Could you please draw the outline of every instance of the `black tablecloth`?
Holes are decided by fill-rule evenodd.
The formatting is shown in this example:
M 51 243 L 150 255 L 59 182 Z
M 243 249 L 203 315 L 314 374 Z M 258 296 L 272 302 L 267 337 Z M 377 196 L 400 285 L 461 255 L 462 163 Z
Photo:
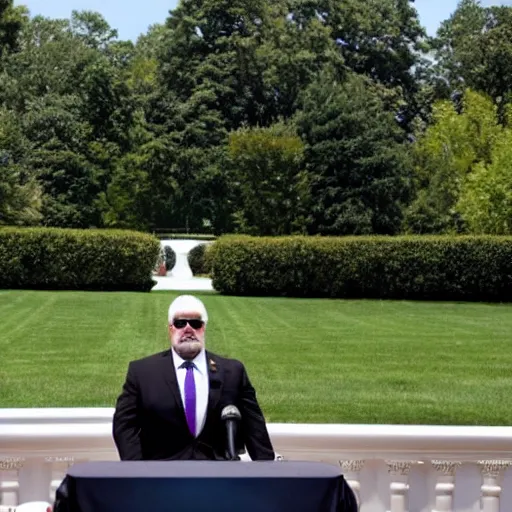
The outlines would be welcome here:
M 199 461 L 129 461 L 123 462 L 93 462 L 76 464 L 70 468 L 64 481 L 57 492 L 55 512 L 195 512 L 238 512 L 355 512 L 357 508 L 353 494 L 336 466 L 313 462 L 221 462 Z

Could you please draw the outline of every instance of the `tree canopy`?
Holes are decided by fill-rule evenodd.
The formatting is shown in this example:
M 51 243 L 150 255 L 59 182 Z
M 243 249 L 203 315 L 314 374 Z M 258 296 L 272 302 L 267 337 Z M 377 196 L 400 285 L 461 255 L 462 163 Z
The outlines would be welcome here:
M 99 12 L 74 11 L 68 19 L 32 18 L 24 6 L 15 7 L 12 0 L 0 0 L 0 223 L 73 227 L 116 227 L 278 235 L 301 233 L 326 235 L 466 232 L 510 233 L 511 178 L 508 154 L 512 69 L 512 6 L 485 7 L 475 0 L 461 0 L 454 14 L 443 22 L 435 38 L 427 38 L 412 0 L 181 0 L 177 7 L 133 42 L 120 40 L 117 32 Z

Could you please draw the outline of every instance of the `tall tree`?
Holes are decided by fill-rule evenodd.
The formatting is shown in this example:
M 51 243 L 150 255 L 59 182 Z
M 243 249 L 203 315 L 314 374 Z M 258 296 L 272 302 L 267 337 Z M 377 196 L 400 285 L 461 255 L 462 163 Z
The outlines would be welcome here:
M 422 111 L 421 98 L 416 98 L 418 91 L 417 73 L 425 65 L 421 57 L 428 49 L 425 31 L 420 25 L 417 12 L 411 0 L 371 0 L 367 1 L 353 0 L 310 0 L 306 2 L 299 0 L 289 0 L 290 17 L 299 20 L 313 20 L 320 23 L 328 30 L 347 69 L 370 78 L 378 86 L 376 90 L 381 95 L 384 105 L 397 111 L 401 123 L 408 129 L 416 116 Z
M 293 126 L 280 123 L 267 128 L 240 129 L 230 134 L 228 150 L 233 170 L 233 180 L 237 183 L 236 194 L 239 199 L 236 214 L 236 224 L 240 231 L 257 235 L 282 235 L 306 231 L 306 215 L 309 197 L 309 185 L 304 166 L 304 145 Z
M 262 77 L 263 67 L 255 55 L 263 37 L 263 31 L 269 16 L 268 3 L 264 0 L 183 0 L 166 21 L 169 30 L 164 53 L 161 58 L 161 78 L 166 87 L 174 92 L 179 100 L 188 104 L 185 121 L 192 121 L 209 113 L 205 121 L 207 131 L 212 137 L 220 129 L 236 129 L 244 123 L 251 125 L 268 125 L 272 118 L 272 113 L 268 111 L 267 94 L 271 92 L 265 90 Z M 219 143 L 214 138 L 213 143 Z
M 4 72 L 0 77 L 0 102 L 22 120 L 23 133 L 28 141 L 28 150 L 22 161 L 41 185 L 44 193 L 42 201 L 43 223 L 49 225 L 84 227 L 101 225 L 98 202 L 98 194 L 106 189 L 117 161 L 131 146 L 130 136 L 133 119 L 131 92 L 126 80 L 126 66 L 123 59 L 113 59 L 109 45 L 114 33 L 99 14 L 74 12 L 72 20 L 52 20 L 36 16 L 24 26 L 20 38 L 20 49 L 5 62 Z
M 21 113 L 25 112 L 27 103 L 33 99 L 40 98 L 48 94 L 67 95 L 75 94 L 79 92 L 83 76 L 83 70 L 94 61 L 96 54 L 94 50 L 88 48 L 74 38 L 69 29 L 69 20 L 55 20 L 36 16 L 25 25 L 20 35 L 20 51 L 13 55 L 5 62 L 4 71 L 0 81 L 0 99 L 8 108 L 12 108 Z
M 456 207 L 465 221 L 469 232 L 480 234 L 511 235 L 512 231 L 512 129 L 505 129 L 495 144 L 490 163 L 479 162 L 474 167 L 472 172 L 463 183 L 461 192 Z
M 336 82 L 329 76 L 324 74 L 308 88 L 303 111 L 298 117 L 299 133 L 306 143 L 306 161 L 312 184 L 311 233 L 338 235 L 379 233 L 392 235 L 400 229 L 403 202 L 408 199 L 409 183 L 409 173 L 405 133 L 398 125 L 393 113 L 385 110 L 382 100 L 362 76 L 352 75 L 343 83 Z
M 82 228 L 100 225 L 99 211 L 95 203 L 99 192 L 98 170 L 88 157 L 88 144 L 91 128 L 80 116 L 80 100 L 75 96 L 65 96 L 47 95 L 42 98 L 31 102 L 27 113 L 23 121 L 25 135 L 30 141 L 30 151 L 25 158 L 26 165 L 33 171 L 44 191 L 42 211 L 43 215 L 43 224 L 53 226 Z
M 165 227 L 179 223 L 185 229 L 200 229 L 205 222 L 219 227 L 220 219 L 227 219 L 223 197 L 227 186 L 227 178 L 221 170 L 225 144 L 229 130 L 237 128 L 243 124 L 269 124 L 271 117 L 262 78 L 263 65 L 256 60 L 256 51 L 262 38 L 262 28 L 268 15 L 266 1 L 249 2 L 245 0 L 225 1 L 184 0 L 169 16 L 165 29 L 156 31 L 149 48 L 157 46 L 156 53 L 151 48 L 142 64 L 150 66 L 155 54 L 158 58 L 158 71 L 155 92 L 148 94 L 145 115 L 149 130 L 159 139 L 172 146 L 173 156 L 160 167 L 159 173 L 168 178 L 161 183 L 159 193 L 173 199 L 171 207 L 156 216 L 160 219 L 167 219 Z M 177 182 L 177 194 L 165 186 Z
M 117 30 L 111 28 L 109 24 L 101 14 L 96 12 L 87 10 L 81 11 L 73 10 L 71 16 L 70 25 L 72 34 L 78 39 L 82 41 L 88 47 L 99 50 L 105 50 L 114 39 L 117 39 L 118 34 Z
M 143 135 L 145 142 L 141 140 L 133 151 L 125 155 L 119 160 L 105 194 L 101 194 L 101 200 L 105 226 L 113 227 L 148 229 L 157 226 L 171 227 L 172 220 L 165 221 L 159 217 L 172 211 L 173 199 L 176 192 L 176 181 L 171 175 L 172 146 L 162 138 L 153 138 L 146 131 Z
M 464 220 L 455 206 L 459 199 L 462 185 L 473 170 L 475 163 L 481 162 L 485 165 L 491 162 L 494 144 L 501 134 L 502 130 L 498 123 L 497 110 L 491 99 L 468 89 L 463 96 L 460 107 L 449 100 L 435 104 L 432 124 L 414 145 L 414 154 L 416 166 L 415 178 L 417 197 L 408 209 L 406 216 L 406 230 L 418 233 L 430 233 L 465 230 Z
M 478 0 L 461 0 L 452 16 L 442 24 L 434 41 L 440 73 L 444 75 L 454 90 L 462 90 L 467 87 L 488 94 L 500 107 L 500 115 L 504 116 L 504 105 L 510 101 L 512 78 L 512 7 L 506 6 L 483 7 Z
M 422 42 L 425 37 L 425 33 L 419 22 L 418 15 L 410 0 L 370 0 L 363 2 L 356 0 L 318 0 L 317 12 L 331 30 L 333 37 L 337 43 L 348 67 L 358 73 L 364 74 L 376 81 L 391 87 L 400 87 L 408 91 L 415 87 L 411 68 L 417 63 L 418 53 L 422 48 Z
M 17 51 L 19 42 L 18 36 L 23 26 L 28 20 L 28 14 L 27 9 L 23 6 L 14 7 L 13 0 L 0 0 L 0 59 L 7 53 Z
M 27 150 L 28 144 L 19 121 L 14 114 L 0 108 L 0 224 L 25 225 L 37 224 L 41 219 L 41 188 L 24 165 L 24 157 Z
M 317 16 L 313 15 L 303 2 L 280 0 L 272 2 L 270 8 L 271 18 L 265 26 L 264 37 L 256 55 L 264 67 L 263 77 L 266 88 L 271 92 L 267 94 L 268 105 L 274 113 L 273 119 L 282 118 L 287 119 L 293 116 L 300 107 L 302 93 L 324 68 L 328 68 L 341 79 L 345 71 L 344 60 L 332 36 L 331 29 Z

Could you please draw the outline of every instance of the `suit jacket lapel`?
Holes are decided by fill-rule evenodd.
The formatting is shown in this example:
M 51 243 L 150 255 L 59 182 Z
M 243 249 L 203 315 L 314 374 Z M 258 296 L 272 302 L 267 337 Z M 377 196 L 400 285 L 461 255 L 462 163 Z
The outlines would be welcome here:
M 166 382 L 170 389 L 173 394 L 176 405 L 179 411 L 180 416 L 185 425 L 187 425 L 185 412 L 180 392 L 179 386 L 177 380 L 176 372 L 172 355 L 172 348 L 164 356 L 165 365 L 164 366 L 164 377 Z
M 212 415 L 215 408 L 220 400 L 224 378 L 224 369 L 217 359 L 215 355 L 206 352 L 207 364 L 209 379 L 209 392 L 207 412 L 207 418 Z

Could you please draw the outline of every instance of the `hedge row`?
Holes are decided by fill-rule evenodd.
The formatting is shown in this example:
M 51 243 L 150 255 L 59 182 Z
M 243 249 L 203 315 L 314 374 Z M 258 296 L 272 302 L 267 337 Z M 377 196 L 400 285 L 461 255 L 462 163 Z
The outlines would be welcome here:
M 59 289 L 103 290 L 137 290 L 149 291 L 154 284 L 150 277 L 159 255 L 160 245 L 157 238 L 143 233 L 117 230 L 79 230 L 48 228 L 9 228 L 0 228 L 0 288 Z
M 214 288 L 224 294 L 309 297 L 368 298 L 449 300 L 512 301 L 512 237 L 473 236 L 343 237 L 338 238 L 302 237 L 260 238 L 227 236 L 218 239 L 209 252 Z

